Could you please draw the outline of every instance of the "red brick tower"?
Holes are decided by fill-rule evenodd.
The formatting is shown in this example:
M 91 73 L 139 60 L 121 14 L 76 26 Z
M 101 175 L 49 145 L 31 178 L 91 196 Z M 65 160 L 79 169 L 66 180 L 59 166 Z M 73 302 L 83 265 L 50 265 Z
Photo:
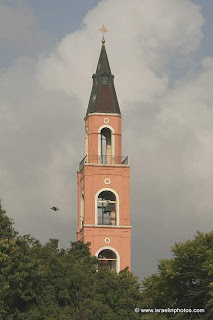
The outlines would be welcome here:
M 128 266 L 130 269 L 131 263 L 131 237 L 130 214 L 130 169 L 127 156 L 122 156 L 122 119 L 114 85 L 114 77 L 111 72 L 105 47 L 105 41 L 102 41 L 102 46 L 97 68 L 96 72 L 93 76 L 93 85 L 89 103 L 85 119 L 85 157 L 80 163 L 78 175 L 78 217 L 77 240 L 91 243 L 91 253 L 98 257 L 100 267 L 106 265 L 110 268 L 118 272 Z

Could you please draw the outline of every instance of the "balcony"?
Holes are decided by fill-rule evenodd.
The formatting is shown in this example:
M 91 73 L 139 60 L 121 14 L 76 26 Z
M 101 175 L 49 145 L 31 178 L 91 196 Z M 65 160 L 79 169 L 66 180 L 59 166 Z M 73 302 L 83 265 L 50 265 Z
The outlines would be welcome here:
M 127 165 L 128 163 L 128 156 L 117 156 L 119 157 L 104 155 L 94 155 L 90 156 L 85 156 L 82 160 L 79 165 L 79 170 L 80 172 L 83 168 L 84 164 L 99 164 L 112 165 L 116 164 L 119 165 Z

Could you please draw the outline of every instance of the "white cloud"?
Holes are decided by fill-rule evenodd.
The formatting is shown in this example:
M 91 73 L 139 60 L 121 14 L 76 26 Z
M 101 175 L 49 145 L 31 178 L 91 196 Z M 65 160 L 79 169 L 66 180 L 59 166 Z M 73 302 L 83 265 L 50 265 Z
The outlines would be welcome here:
M 75 94 L 82 97 L 82 101 L 86 104 L 88 97 L 90 85 L 85 75 L 90 75 L 95 71 L 99 48 L 97 42 L 97 31 L 104 21 L 109 28 L 109 32 L 106 37 L 106 45 L 108 50 L 113 71 L 116 75 L 118 93 L 121 98 L 121 102 L 127 100 L 132 99 L 149 102 L 159 98 L 165 91 L 168 85 L 167 78 L 168 77 L 167 70 L 161 70 L 160 76 L 155 72 L 155 68 L 159 69 L 165 59 L 170 55 L 174 55 L 191 52 L 198 48 L 202 36 L 201 31 L 201 27 L 203 23 L 203 19 L 200 13 L 200 8 L 190 1 L 181 0 L 161 0 L 128 1 L 118 0 L 116 1 L 108 0 L 102 2 L 85 17 L 83 29 L 67 36 L 62 40 L 55 52 L 51 53 L 49 57 L 41 62 L 40 75 L 40 79 L 43 85 L 50 90 L 65 92 L 70 95 Z

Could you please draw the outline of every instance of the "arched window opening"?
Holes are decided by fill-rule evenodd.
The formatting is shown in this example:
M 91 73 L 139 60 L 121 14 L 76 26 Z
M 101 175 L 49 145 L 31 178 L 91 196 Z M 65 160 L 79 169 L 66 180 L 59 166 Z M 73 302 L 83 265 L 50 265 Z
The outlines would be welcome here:
M 103 128 L 100 133 L 100 150 L 101 154 L 100 157 L 100 163 L 105 164 L 111 164 L 112 162 L 112 134 L 110 129 L 108 128 Z
M 117 258 L 116 253 L 109 249 L 104 249 L 106 250 L 102 250 L 98 255 L 98 267 L 101 268 L 109 268 L 107 269 L 112 270 L 116 271 L 117 263 Z
M 85 206 L 84 195 L 82 192 L 81 199 L 81 216 L 80 214 L 81 222 L 81 229 L 83 227 L 84 223 L 84 216 Z
M 105 85 L 109 85 L 109 76 L 107 75 L 102 75 L 102 85 L 107 86 Z
M 98 221 L 98 225 L 116 225 L 117 221 L 116 211 L 117 209 L 116 202 L 116 198 L 115 194 L 110 191 L 104 191 L 99 194 L 97 202 Z

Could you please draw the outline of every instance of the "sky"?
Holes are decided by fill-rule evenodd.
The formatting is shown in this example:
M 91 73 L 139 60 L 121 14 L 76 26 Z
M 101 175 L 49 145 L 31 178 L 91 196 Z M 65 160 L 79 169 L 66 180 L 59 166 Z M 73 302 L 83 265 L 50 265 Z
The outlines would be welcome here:
M 84 155 L 84 120 L 92 85 L 92 75 L 95 71 L 101 47 L 101 35 L 98 30 L 104 23 L 109 30 L 106 36 L 106 47 L 112 72 L 115 76 L 115 85 L 123 119 L 123 154 L 128 155 L 131 167 L 132 272 L 142 279 L 156 271 L 159 258 L 171 258 L 171 248 L 174 243 L 192 239 L 197 231 L 206 232 L 212 230 L 213 150 L 212 146 L 213 136 L 213 89 L 213 58 L 212 23 L 213 0 L 104 0 L 100 1 L 92 0 L 0 0 L 0 195 L 3 206 L 9 216 L 14 219 L 16 229 L 22 234 L 30 234 L 44 243 L 50 238 L 60 238 L 60 245 L 66 247 L 76 239 L 77 211 L 77 173 L 79 163 Z M 61 209 L 56 213 L 49 209 L 54 204 Z

